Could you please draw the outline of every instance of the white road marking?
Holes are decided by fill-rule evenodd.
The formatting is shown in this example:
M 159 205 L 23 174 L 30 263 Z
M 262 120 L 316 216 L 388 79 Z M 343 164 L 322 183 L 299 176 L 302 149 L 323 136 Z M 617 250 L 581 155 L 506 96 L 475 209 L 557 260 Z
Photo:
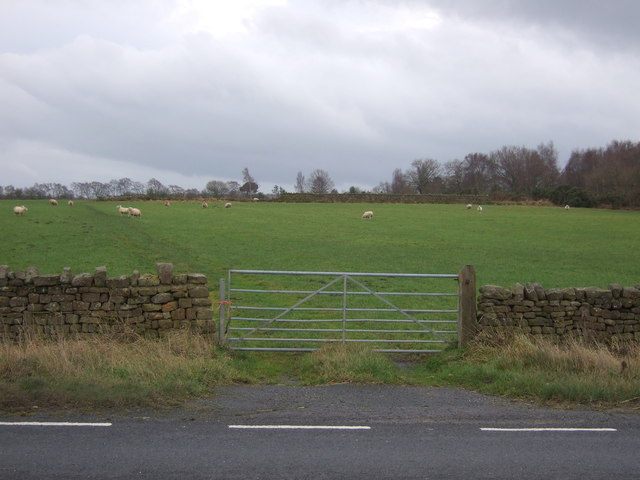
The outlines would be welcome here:
M 614 428 L 479 428 L 483 431 L 506 432 L 615 432 L 618 430 Z
M 112 423 L 91 423 L 69 422 L 0 422 L 0 426 L 60 426 L 83 427 L 107 427 L 112 426 Z
M 334 426 L 324 425 L 229 425 L 229 429 L 281 429 L 318 430 L 370 430 L 371 426 L 342 426 L 338 425 Z

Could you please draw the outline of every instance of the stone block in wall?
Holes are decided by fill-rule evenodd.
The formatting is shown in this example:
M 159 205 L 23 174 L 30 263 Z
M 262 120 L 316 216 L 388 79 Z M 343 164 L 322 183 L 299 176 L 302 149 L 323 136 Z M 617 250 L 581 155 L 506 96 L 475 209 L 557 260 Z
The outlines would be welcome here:
M 212 304 L 211 300 L 207 297 L 208 298 L 196 298 L 192 299 L 192 304 L 193 306 L 206 307 L 210 307 Z
M 207 278 L 205 275 L 201 274 L 188 274 L 188 283 L 193 284 L 197 284 L 202 285 L 207 283 Z
M 530 282 L 527 282 L 524 287 L 524 294 L 526 299 L 535 302 L 539 300 L 536 289 L 534 284 Z
M 25 283 L 32 283 L 34 277 L 39 276 L 40 274 L 38 269 L 34 266 L 29 266 L 25 273 Z
M 158 293 L 157 287 L 153 287 L 151 286 L 149 287 L 144 287 L 132 288 L 131 292 L 133 296 L 134 295 L 145 296 L 150 297 Z
M 622 286 L 618 284 L 610 284 L 608 287 L 611 292 L 613 296 L 613 298 L 620 298 L 623 290 Z
M 107 276 L 107 271 L 106 267 L 102 266 L 101 267 L 97 267 L 95 268 L 94 279 L 94 285 L 98 287 L 102 287 L 106 286 Z
M 167 292 L 163 293 L 159 293 L 151 297 L 151 302 L 155 304 L 161 304 L 169 302 L 173 300 L 173 295 Z
M 76 275 L 72 277 L 71 285 L 75 287 L 88 287 L 92 285 L 93 281 L 93 276 L 87 273 L 82 273 Z
M 37 275 L 32 278 L 33 285 L 37 287 L 58 285 L 60 282 L 59 275 Z
M 551 288 L 553 289 L 548 289 L 546 292 L 546 297 L 549 302 L 556 302 L 557 300 L 558 304 L 561 300 L 563 300 L 564 295 L 562 290 L 561 289 L 557 289 Z
M 636 305 L 638 304 L 634 302 L 640 299 L 640 289 L 633 287 L 626 287 L 622 289 L 622 294 L 623 299 L 627 299 L 631 301 L 631 303 Z
M 173 277 L 173 263 L 159 263 L 155 266 L 157 267 L 158 277 L 161 284 L 171 284 Z
M 28 304 L 28 298 L 26 297 L 12 297 L 9 302 L 9 306 L 13 308 L 13 309 L 18 308 L 25 308 Z
M 188 283 L 188 275 L 186 274 L 181 274 L 177 275 L 174 275 L 172 282 L 173 285 L 184 285 Z
M 82 312 L 89 311 L 90 304 L 86 302 L 76 300 L 76 301 L 73 302 L 73 307 L 74 311 L 78 312 Z
M 186 284 L 179 284 L 181 285 L 176 285 L 172 287 L 170 291 L 173 294 L 174 298 L 183 298 L 187 297 L 188 293 L 188 288 Z
M 131 279 L 127 276 L 123 275 L 118 277 L 106 278 L 105 282 L 105 286 L 109 289 L 125 289 L 131 286 Z
M 213 313 L 211 309 L 202 307 L 195 307 L 194 310 L 196 315 L 196 319 L 199 320 L 211 320 L 213 317 Z
M 5 287 L 8 283 L 9 278 L 8 276 L 9 270 L 9 266 L 7 265 L 0 265 L 0 287 Z
M 154 275 L 142 275 L 138 280 L 137 284 L 139 285 L 137 286 L 155 286 L 160 285 L 160 281 L 158 277 Z
M 198 285 L 196 286 L 190 286 L 188 290 L 188 294 L 190 298 L 208 298 L 209 294 L 208 288 L 204 285 Z
M 72 272 L 70 267 L 64 267 L 60 275 L 59 279 L 61 284 L 70 284 L 73 278 Z
M 524 287 L 521 283 L 516 283 L 513 289 L 513 299 L 516 301 L 522 301 L 524 298 Z
M 172 311 L 177 309 L 178 307 L 178 302 L 176 301 L 172 301 L 162 304 L 161 309 L 164 312 L 172 312 Z
M 169 319 L 162 319 L 158 321 L 158 328 L 163 329 L 169 329 L 173 328 L 173 320 Z
M 159 303 L 154 304 L 152 303 L 146 303 L 141 306 L 143 312 L 157 312 L 161 310 L 163 306 Z
M 510 299 L 513 295 L 511 290 L 499 286 L 493 285 L 485 285 L 480 288 L 480 292 L 483 298 L 487 299 L 504 300 Z

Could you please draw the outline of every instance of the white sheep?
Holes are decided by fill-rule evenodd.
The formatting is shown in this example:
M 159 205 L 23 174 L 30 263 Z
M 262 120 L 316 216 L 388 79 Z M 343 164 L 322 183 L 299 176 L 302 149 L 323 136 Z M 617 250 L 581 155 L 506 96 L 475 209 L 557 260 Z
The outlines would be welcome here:
M 478 213 L 479 212 L 482 212 L 483 211 L 483 207 L 479 205 L 477 208 Z
M 259 201 L 259 198 L 258 197 L 254 197 L 252 200 L 255 202 Z
M 571 209 L 570 208 L 570 207 L 567 203 L 564 208 L 567 210 Z
M 13 209 L 13 213 L 17 215 L 22 215 L 26 212 L 28 211 L 27 207 L 23 205 L 21 206 L 14 206 Z
M 73 200 L 69 200 L 67 204 L 69 205 L 67 206 L 74 206 L 74 202 Z
M 232 206 L 231 202 L 227 202 L 224 206 L 224 208 L 231 208 Z
M 119 204 L 116 208 L 121 215 L 128 215 L 130 210 L 130 207 L 123 207 L 120 205 Z
M 362 214 L 362 218 L 365 219 L 372 219 L 373 217 L 373 211 L 366 211 Z
M 141 210 L 137 208 L 131 207 L 130 208 L 129 206 L 128 211 L 129 216 L 137 217 L 141 217 Z
M 473 205 L 471 204 L 467 204 L 466 207 L 467 210 L 471 209 Z
M 58 206 L 58 204 L 57 200 L 53 199 L 49 199 L 49 201 L 50 205 L 54 206 Z
M 203 201 L 201 205 L 203 209 L 204 208 L 208 208 L 208 203 L 205 201 Z

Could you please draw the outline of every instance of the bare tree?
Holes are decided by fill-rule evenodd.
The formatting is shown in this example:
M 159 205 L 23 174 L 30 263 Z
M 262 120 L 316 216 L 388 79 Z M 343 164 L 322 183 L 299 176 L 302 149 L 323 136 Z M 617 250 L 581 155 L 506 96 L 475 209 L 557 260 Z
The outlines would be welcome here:
M 302 172 L 300 170 L 297 174 L 295 186 L 295 191 L 298 193 L 304 193 L 305 187 L 305 178 Z
M 206 185 L 205 190 L 206 194 L 216 198 L 221 198 L 227 196 L 230 190 L 229 186 L 226 182 L 215 180 L 210 180 Z
M 437 161 L 432 159 L 417 159 L 412 162 L 412 169 L 407 173 L 411 184 L 417 193 L 422 194 L 430 193 L 430 188 L 436 181 L 440 171 L 440 167 Z
M 398 168 L 394 170 L 392 176 L 391 189 L 391 193 L 398 194 L 408 194 L 413 192 L 408 175 L 404 173 Z
M 387 182 L 380 182 L 377 186 L 372 189 L 372 193 L 377 194 L 388 194 L 392 193 L 391 183 Z
M 334 188 L 334 184 L 327 171 L 320 169 L 315 169 L 311 174 L 307 183 L 308 189 L 311 193 L 320 194 L 326 193 L 330 193 Z
M 161 182 L 154 178 L 151 178 L 147 183 L 147 195 L 151 198 L 156 198 L 167 195 L 168 191 L 167 187 L 162 184 Z
M 250 175 L 248 167 L 246 167 L 242 170 L 243 178 L 243 185 L 238 190 L 248 195 L 246 196 L 250 196 L 254 194 L 258 191 L 258 185 L 255 181 L 253 177 Z
M 234 181 L 230 181 L 226 182 L 228 189 L 227 196 L 231 198 L 234 198 L 238 196 L 239 188 L 240 190 L 240 185 L 238 182 Z

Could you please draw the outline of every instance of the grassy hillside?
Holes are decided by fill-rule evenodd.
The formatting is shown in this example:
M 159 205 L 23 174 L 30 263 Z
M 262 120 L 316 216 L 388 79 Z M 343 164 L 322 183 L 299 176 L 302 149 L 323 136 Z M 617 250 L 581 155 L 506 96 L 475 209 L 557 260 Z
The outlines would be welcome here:
M 172 262 L 177 273 L 198 272 L 210 276 L 212 289 L 228 268 L 295 270 L 432 273 L 457 273 L 464 264 L 475 265 L 479 285 L 490 283 L 509 286 L 517 282 L 537 281 L 546 288 L 572 286 L 606 286 L 610 283 L 637 284 L 640 261 L 634 253 L 639 229 L 637 212 L 516 206 L 486 206 L 482 214 L 459 205 L 349 204 L 307 204 L 235 203 L 231 209 L 224 209 L 221 202 L 202 210 L 198 202 L 175 202 L 168 209 L 160 202 L 129 202 L 143 211 L 141 219 L 118 215 L 115 202 L 78 201 L 74 207 L 63 205 L 54 208 L 45 201 L 22 201 L 30 210 L 24 217 L 14 216 L 11 210 L 16 201 L 0 201 L 0 262 L 18 270 L 34 265 L 43 273 L 56 273 L 68 265 L 74 273 L 91 272 L 98 266 L 106 266 L 110 276 L 130 274 L 135 268 L 143 273 L 154 272 L 156 262 Z M 359 218 L 365 209 L 373 209 L 375 216 L 371 221 Z

